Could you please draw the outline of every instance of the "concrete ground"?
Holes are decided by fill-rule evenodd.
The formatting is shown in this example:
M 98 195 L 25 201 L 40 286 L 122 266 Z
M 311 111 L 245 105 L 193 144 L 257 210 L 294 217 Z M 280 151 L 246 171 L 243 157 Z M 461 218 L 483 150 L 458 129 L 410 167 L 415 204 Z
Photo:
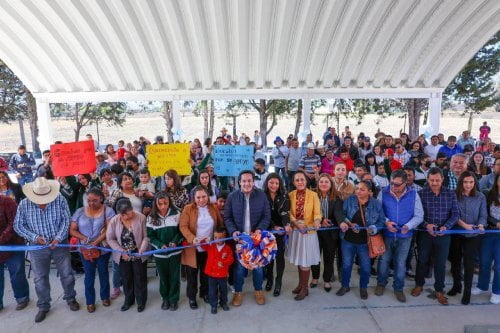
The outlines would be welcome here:
M 178 310 L 174 312 L 160 310 L 161 300 L 154 268 L 149 269 L 149 297 L 146 309 L 143 313 L 138 313 L 135 306 L 126 312 L 119 312 L 124 299 L 122 294 L 108 309 L 97 303 L 97 312 L 90 314 L 86 311 L 83 284 L 83 275 L 76 275 L 77 298 L 82 308 L 77 312 L 71 312 L 62 298 L 62 290 L 54 269 L 51 273 L 52 308 L 44 322 L 35 325 L 34 318 L 37 312 L 33 281 L 30 277 L 31 301 L 28 307 L 22 311 L 15 311 L 15 303 L 7 274 L 4 301 L 4 310 L 0 312 L 0 333 L 23 332 L 161 332 L 281 332 L 403 332 L 407 333 L 414 332 L 464 332 L 466 326 L 472 325 L 473 331 L 469 326 L 467 331 L 486 332 L 478 329 L 474 325 L 492 325 L 497 327 L 487 332 L 500 332 L 500 306 L 489 304 L 489 295 L 472 296 L 472 305 L 464 306 L 460 304 L 460 296 L 450 297 L 450 306 L 441 306 L 436 301 L 426 297 L 427 291 L 416 299 L 408 294 L 415 283 L 407 279 L 407 303 L 398 303 L 393 296 L 391 288 L 386 289 L 386 293 L 381 297 L 374 296 L 375 277 L 371 277 L 368 300 L 364 301 L 359 298 L 358 275 L 354 272 L 351 284 L 354 288 L 343 297 L 336 296 L 335 292 L 340 285 L 336 281 L 330 294 L 323 291 L 321 281 L 317 288 L 311 290 L 305 300 L 298 302 L 294 300 L 291 291 L 297 282 L 296 268 L 288 265 L 285 274 L 282 295 L 276 298 L 270 293 L 266 293 L 267 304 L 263 306 L 257 305 L 253 297 L 251 278 L 247 278 L 244 287 L 245 292 L 243 306 L 224 312 L 220 309 L 217 315 L 211 315 L 209 305 L 199 300 L 200 309 L 190 310 L 185 294 L 185 281 L 181 286 L 181 299 Z M 432 280 L 429 280 L 425 288 L 432 288 Z M 447 275 L 447 282 L 451 282 L 451 277 Z

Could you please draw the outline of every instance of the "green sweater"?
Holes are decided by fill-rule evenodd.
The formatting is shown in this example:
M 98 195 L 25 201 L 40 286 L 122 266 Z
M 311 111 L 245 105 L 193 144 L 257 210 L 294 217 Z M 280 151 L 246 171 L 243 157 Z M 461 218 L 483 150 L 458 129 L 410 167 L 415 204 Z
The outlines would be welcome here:
M 159 216 L 160 225 L 154 225 L 152 216 L 148 216 L 146 224 L 147 228 L 147 235 L 150 240 L 151 245 L 156 249 L 161 249 L 164 245 L 169 246 L 170 242 L 176 244 L 176 246 L 180 246 L 184 238 L 180 232 L 179 227 L 179 221 L 180 215 L 175 209 L 171 208 L 165 217 Z M 155 257 L 164 258 L 168 258 L 175 255 L 179 255 L 183 250 L 177 250 L 156 254 L 154 254 Z

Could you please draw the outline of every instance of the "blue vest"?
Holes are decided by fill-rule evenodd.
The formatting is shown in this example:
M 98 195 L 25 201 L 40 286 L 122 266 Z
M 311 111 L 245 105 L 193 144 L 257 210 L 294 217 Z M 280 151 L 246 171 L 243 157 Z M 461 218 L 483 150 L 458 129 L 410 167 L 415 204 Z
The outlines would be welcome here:
M 413 218 L 414 216 L 415 201 L 416 191 L 412 189 L 407 189 L 407 191 L 398 201 L 390 192 L 389 186 L 382 190 L 382 203 L 385 215 L 391 221 L 396 222 L 397 226 L 400 228 Z M 411 237 L 414 231 L 410 231 L 406 234 L 402 234 L 399 230 L 395 234 L 390 232 L 386 229 L 384 229 L 384 235 L 389 237 L 404 238 Z

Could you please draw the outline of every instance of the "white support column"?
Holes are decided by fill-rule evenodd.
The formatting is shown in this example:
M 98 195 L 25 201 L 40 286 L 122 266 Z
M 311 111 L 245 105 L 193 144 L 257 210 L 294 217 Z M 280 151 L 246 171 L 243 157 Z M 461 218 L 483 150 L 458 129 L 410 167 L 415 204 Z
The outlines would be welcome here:
M 183 133 L 181 126 L 181 104 L 180 100 L 173 100 L 172 103 L 172 127 L 173 137 L 174 141 L 181 140 Z
M 431 97 L 429 99 L 429 120 L 430 130 L 432 135 L 438 134 L 440 130 L 441 107 L 442 99 L 442 94 L 440 93 L 431 93 Z
M 302 115 L 303 129 L 302 133 L 303 137 L 302 139 L 305 140 L 306 135 L 310 133 L 310 128 L 311 124 L 310 120 L 311 112 L 311 100 L 309 99 L 303 99 L 302 101 L 303 106 Z
M 36 104 L 37 108 L 38 124 L 39 133 L 38 140 L 41 151 L 45 150 L 50 149 L 50 147 L 54 142 L 52 127 L 49 103 L 43 102 L 38 102 L 37 100 Z

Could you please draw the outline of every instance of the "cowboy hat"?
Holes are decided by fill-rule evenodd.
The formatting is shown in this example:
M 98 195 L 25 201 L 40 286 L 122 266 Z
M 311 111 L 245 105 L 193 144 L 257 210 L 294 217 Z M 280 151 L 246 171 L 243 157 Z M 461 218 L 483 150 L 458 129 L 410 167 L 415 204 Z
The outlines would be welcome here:
M 22 188 L 24 195 L 31 201 L 36 204 L 42 205 L 47 204 L 55 200 L 59 193 L 60 185 L 58 181 L 54 180 L 48 180 L 44 177 L 37 177 L 33 182 L 25 184 Z

